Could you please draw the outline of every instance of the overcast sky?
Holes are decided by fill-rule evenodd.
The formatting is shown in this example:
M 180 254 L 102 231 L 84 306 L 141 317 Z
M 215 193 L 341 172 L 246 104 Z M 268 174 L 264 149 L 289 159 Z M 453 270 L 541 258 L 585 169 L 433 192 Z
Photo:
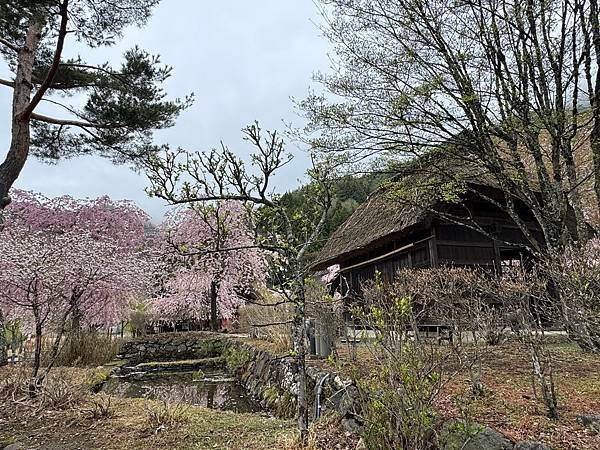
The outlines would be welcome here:
M 156 141 L 195 150 L 204 150 L 218 145 L 221 139 L 240 155 L 247 154 L 249 149 L 241 140 L 240 129 L 257 118 L 265 129 L 284 129 L 283 121 L 301 125 L 302 121 L 295 113 L 290 97 L 303 98 L 308 92 L 313 72 L 328 69 L 328 45 L 313 22 L 319 22 L 317 9 L 311 0 L 222 0 L 215 2 L 192 0 L 163 0 L 145 28 L 128 30 L 122 42 L 108 49 L 87 50 L 80 52 L 84 58 L 96 62 L 107 60 L 117 65 L 124 50 L 136 45 L 152 53 L 160 54 L 163 62 L 174 67 L 173 75 L 165 87 L 170 97 L 182 97 L 191 92 L 195 94 L 195 104 L 183 113 L 173 128 L 156 133 Z M 147 182 L 144 176 L 96 157 L 86 157 L 50 165 L 29 159 L 15 187 L 37 191 L 49 196 L 67 194 L 77 197 L 94 197 L 105 194 L 115 199 L 132 199 L 158 222 L 166 209 L 163 201 L 147 198 L 144 192 Z M 10 90 L 0 86 L 0 113 L 4 118 L 0 123 L 0 156 L 2 160 L 9 145 L 10 119 Z M 307 166 L 306 158 L 300 153 L 297 158 L 277 180 L 282 191 L 295 187 Z M 0 74 L 7 75 L 6 67 L 0 67 Z

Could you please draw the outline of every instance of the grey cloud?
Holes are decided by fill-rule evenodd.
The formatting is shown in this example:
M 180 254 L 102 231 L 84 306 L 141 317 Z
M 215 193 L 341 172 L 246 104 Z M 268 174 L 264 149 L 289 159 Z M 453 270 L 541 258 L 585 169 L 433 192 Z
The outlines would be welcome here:
M 194 150 L 213 148 L 222 140 L 241 155 L 247 154 L 248 148 L 241 140 L 240 129 L 257 118 L 266 129 L 283 128 L 282 120 L 300 124 L 300 119 L 294 114 L 290 96 L 301 98 L 306 95 L 313 71 L 327 69 L 327 44 L 312 21 L 318 21 L 316 8 L 311 0 L 226 0 L 209 2 L 193 0 L 163 0 L 146 28 L 128 30 L 124 40 L 114 47 L 92 51 L 89 56 L 95 61 L 111 60 L 116 62 L 123 51 L 135 45 L 161 55 L 162 61 L 174 67 L 174 73 L 166 88 L 170 96 L 183 96 L 193 91 L 196 96 L 195 104 L 183 114 L 173 128 L 157 133 L 155 141 Z M 95 157 L 67 161 L 51 167 L 30 159 L 16 186 L 50 195 L 69 194 L 78 197 L 90 197 L 107 194 L 114 198 L 128 198 L 134 200 L 158 221 L 166 209 L 163 201 L 147 198 L 143 190 L 147 183 L 143 176 Z M 306 168 L 307 158 L 299 152 L 296 162 L 285 170 L 277 181 L 282 191 L 294 187 Z M 10 96 L 8 90 L 0 87 L 0 113 L 5 119 L 0 129 L 0 141 L 7 149 L 9 141 L 9 126 Z

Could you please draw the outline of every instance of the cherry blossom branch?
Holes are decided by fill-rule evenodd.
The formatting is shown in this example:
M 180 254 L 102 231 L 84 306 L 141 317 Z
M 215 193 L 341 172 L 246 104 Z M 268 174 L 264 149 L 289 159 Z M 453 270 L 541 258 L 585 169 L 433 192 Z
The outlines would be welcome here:
M 234 251 L 257 249 L 278 252 L 285 250 L 284 246 L 280 246 L 261 244 L 256 244 L 227 247 L 222 247 L 211 249 L 203 249 L 196 251 L 182 251 L 180 247 L 174 242 L 170 241 L 169 243 L 178 255 L 186 257 L 197 256 L 202 256 L 221 253 L 236 252 Z

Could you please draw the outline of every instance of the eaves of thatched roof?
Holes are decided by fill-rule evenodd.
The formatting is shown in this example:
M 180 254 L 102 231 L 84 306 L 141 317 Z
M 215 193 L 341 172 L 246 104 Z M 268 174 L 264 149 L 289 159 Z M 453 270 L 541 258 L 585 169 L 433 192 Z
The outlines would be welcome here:
M 318 270 L 367 251 L 391 236 L 401 238 L 420 226 L 424 227 L 433 216 L 439 202 L 439 196 L 431 195 L 432 190 L 453 180 L 459 180 L 471 186 L 475 185 L 498 189 L 497 177 L 485 170 L 472 155 L 463 153 L 460 147 L 447 143 L 405 163 L 396 168 L 398 174 L 390 185 L 381 187 L 363 204 L 334 232 L 323 248 L 316 256 L 311 267 Z M 577 175 L 581 183 L 579 187 L 586 222 L 596 228 L 600 227 L 600 212 L 594 192 L 593 164 L 589 138 L 590 126 L 586 121 L 586 115 L 582 114 L 582 122 L 577 136 L 572 142 Z M 530 183 L 534 190 L 537 184 L 534 163 L 525 151 L 522 156 L 524 164 L 532 176 Z M 399 201 L 396 195 L 388 195 L 389 191 L 399 187 L 409 197 L 407 201 Z M 543 149 L 549 149 L 550 145 L 547 133 L 541 133 L 540 142 Z M 543 157 L 551 173 L 549 152 Z M 511 167 L 511 157 L 507 154 L 507 166 Z

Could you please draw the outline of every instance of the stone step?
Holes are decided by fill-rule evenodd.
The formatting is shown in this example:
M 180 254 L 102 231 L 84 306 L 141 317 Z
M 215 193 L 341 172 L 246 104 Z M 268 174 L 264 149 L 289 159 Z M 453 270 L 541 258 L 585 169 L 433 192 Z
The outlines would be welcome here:
M 140 363 L 135 365 L 121 367 L 120 371 L 122 375 L 126 375 L 130 373 L 135 373 L 180 372 L 185 372 L 208 369 L 223 368 L 225 367 L 225 359 L 222 355 L 216 357 L 168 361 L 157 361 Z

